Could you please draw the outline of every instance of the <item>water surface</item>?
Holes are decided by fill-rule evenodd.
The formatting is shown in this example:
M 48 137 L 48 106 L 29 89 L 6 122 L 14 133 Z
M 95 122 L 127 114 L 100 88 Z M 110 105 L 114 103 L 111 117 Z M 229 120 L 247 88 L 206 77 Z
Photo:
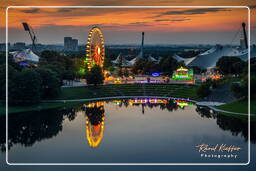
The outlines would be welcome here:
M 71 107 L 65 109 L 61 108 L 48 110 L 13 114 L 9 115 L 9 156 L 8 161 L 12 163 L 99 163 L 212 163 L 219 163 L 223 162 L 234 163 L 246 163 L 248 160 L 248 125 L 247 121 L 214 113 L 205 108 L 198 107 L 190 102 L 182 100 L 146 99 L 132 99 L 128 100 L 120 99 L 118 100 L 91 102 L 83 105 Z M 210 146 L 222 145 L 240 147 L 240 150 L 231 152 L 221 152 L 217 151 L 199 152 L 199 147 L 195 147 L 201 144 L 207 144 Z M 0 142 L 2 154 L 4 154 L 5 148 L 4 125 L 5 121 L 5 117 L 0 117 L 1 133 Z M 252 127 L 252 145 L 255 146 L 255 125 L 253 122 Z M 226 157 L 202 157 L 201 154 L 214 155 L 226 155 Z M 228 158 L 227 155 L 237 155 L 237 157 Z

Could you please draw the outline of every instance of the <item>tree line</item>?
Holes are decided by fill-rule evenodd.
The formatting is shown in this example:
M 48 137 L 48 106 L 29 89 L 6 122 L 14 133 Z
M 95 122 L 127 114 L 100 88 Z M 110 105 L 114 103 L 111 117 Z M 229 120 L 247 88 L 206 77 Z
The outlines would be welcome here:
M 65 56 L 53 51 L 43 51 L 40 56 L 40 60 L 36 67 L 32 65 L 28 67 L 20 66 L 18 63 L 14 62 L 13 56 L 11 55 L 8 56 L 8 101 L 10 105 L 31 105 L 39 103 L 41 99 L 53 98 L 59 95 L 63 81 L 64 80 L 73 80 L 80 76 L 76 74 L 79 67 L 75 64 L 75 60 Z M 0 100 L 5 100 L 5 88 L 5 72 L 6 68 L 5 59 L 5 54 L 0 54 Z
M 244 61 L 242 60 L 238 57 L 233 57 L 223 56 L 217 61 L 216 65 L 216 69 L 220 71 L 227 79 L 232 78 L 239 78 L 239 81 L 233 82 L 232 83 L 230 87 L 230 88 L 234 95 L 238 98 L 248 98 L 248 61 Z M 207 96 L 211 93 L 210 88 L 210 87 L 214 88 L 220 85 L 222 85 L 223 81 L 221 80 L 205 80 L 207 81 L 203 83 L 198 87 L 197 92 L 198 96 L 202 98 Z M 250 59 L 251 68 L 250 73 L 250 78 L 251 98 L 256 100 L 256 59 L 255 57 Z

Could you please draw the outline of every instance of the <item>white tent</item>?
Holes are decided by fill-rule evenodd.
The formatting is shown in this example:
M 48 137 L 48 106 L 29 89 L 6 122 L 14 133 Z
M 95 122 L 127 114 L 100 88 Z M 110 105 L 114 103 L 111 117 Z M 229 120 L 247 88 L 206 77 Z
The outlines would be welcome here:
M 183 61 L 185 65 L 187 65 L 195 59 L 197 57 L 187 58 L 183 58 L 177 55 L 178 54 L 173 54 L 175 55 L 171 56 L 179 62 L 182 62 Z
M 121 64 L 123 68 L 124 67 L 128 67 L 132 65 L 130 62 L 131 61 L 126 60 L 121 54 L 121 52 L 116 59 L 111 62 L 116 65 Z
M 131 65 L 132 65 L 138 61 L 143 58 L 142 55 L 142 50 L 136 57 L 131 60 L 130 61 Z
M 157 63 L 159 61 L 150 55 L 147 59 L 148 59 L 148 61 Z
M 226 56 L 235 57 L 233 56 L 238 57 L 245 61 L 248 60 L 248 50 L 246 49 L 242 50 L 233 48 L 234 47 L 217 45 L 203 53 L 200 54 L 185 63 L 188 66 L 196 66 L 203 69 L 215 67 L 217 62 L 221 57 Z M 251 57 L 256 57 L 256 47 L 253 46 L 250 51 Z
M 27 61 L 37 63 L 39 62 L 39 56 L 38 56 L 34 53 L 33 53 L 31 49 L 25 49 L 18 51 L 10 52 L 10 54 L 12 54 L 16 62 Z

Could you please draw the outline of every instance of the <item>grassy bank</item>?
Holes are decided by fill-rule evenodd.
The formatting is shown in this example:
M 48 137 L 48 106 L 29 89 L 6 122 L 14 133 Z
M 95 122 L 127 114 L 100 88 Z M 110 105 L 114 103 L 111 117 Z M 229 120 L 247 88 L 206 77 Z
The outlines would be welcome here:
M 48 109 L 52 109 L 62 107 L 67 107 L 76 105 L 83 104 L 83 102 L 68 102 L 64 103 L 60 102 L 50 103 L 45 103 L 43 102 L 37 105 L 27 106 L 9 106 L 8 114 L 21 112 L 34 111 L 38 111 Z M 0 115 L 5 115 L 5 104 L 1 103 L 0 106 Z
M 163 84 L 116 84 L 114 85 L 100 85 L 96 87 L 93 86 L 79 87 L 62 88 L 61 94 L 56 99 L 60 100 L 83 99 L 98 98 L 102 97 L 125 96 L 156 96 L 173 97 L 190 98 L 195 100 L 197 99 L 196 90 L 196 85 L 185 85 Z M 29 106 L 15 106 L 9 107 L 9 113 L 13 113 L 31 111 L 36 111 L 41 110 L 61 107 L 66 106 L 71 106 L 80 103 L 84 102 L 69 102 L 65 103 L 59 102 L 53 103 L 41 103 L 37 105 Z M 5 115 L 5 104 L 0 103 L 0 113 Z
M 217 107 L 217 108 L 228 111 L 232 112 L 247 113 L 248 113 L 248 100 L 240 100 L 236 101 L 222 105 Z M 252 114 L 256 114 L 256 100 L 251 100 L 251 112 Z
M 247 116 L 243 115 L 233 114 L 223 112 L 219 112 L 219 114 L 225 115 L 230 117 L 230 116 L 235 118 L 242 119 L 245 121 L 249 120 L 248 119 L 248 114 Z M 256 117 L 252 116 L 250 119 L 251 122 L 256 122 Z
M 80 87 L 64 88 L 63 87 L 61 95 L 56 99 L 82 99 L 93 98 L 102 97 L 123 96 L 158 96 L 173 97 L 177 97 L 190 98 L 195 100 L 197 99 L 196 90 L 196 86 L 192 85 L 184 85 L 162 84 L 116 84 L 114 85 L 101 85 L 96 87 L 92 86 L 84 87 Z

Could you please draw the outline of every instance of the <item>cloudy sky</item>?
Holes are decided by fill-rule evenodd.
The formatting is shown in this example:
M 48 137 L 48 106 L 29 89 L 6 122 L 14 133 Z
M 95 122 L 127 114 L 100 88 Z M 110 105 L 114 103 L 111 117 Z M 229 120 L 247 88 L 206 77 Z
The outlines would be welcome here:
M 199 44 L 214 44 L 218 43 L 225 44 L 238 44 L 241 36 L 241 22 L 247 22 L 248 16 L 248 10 L 245 8 L 168 8 L 161 9 L 157 8 L 144 9 L 140 8 L 136 9 L 118 8 L 92 8 L 94 9 L 82 8 L 78 9 L 74 8 L 11 8 L 8 10 L 9 38 L 10 43 L 21 41 L 29 43 L 30 41 L 28 33 L 23 31 L 21 22 L 28 22 L 34 29 L 40 43 L 46 44 L 56 44 L 63 43 L 63 36 L 69 36 L 78 39 L 81 44 L 85 43 L 90 28 L 95 25 L 99 26 L 102 28 L 106 43 L 111 44 L 140 43 L 140 35 L 143 30 L 145 33 L 145 44 L 188 44 L 192 43 Z M 60 4 L 56 1 L 49 1 L 45 0 L 41 2 L 37 1 L 31 5 L 105 5 L 107 1 L 109 5 L 137 5 L 134 0 L 129 0 L 120 2 L 112 0 L 100 1 L 86 1 L 86 4 L 81 4 L 73 0 L 62 0 Z M 198 0 L 156 1 L 150 0 L 138 5 L 210 5 L 219 0 L 211 1 L 207 1 Z M 233 0 L 233 4 L 213 4 L 216 5 L 247 5 L 254 9 L 256 2 L 248 0 L 248 4 L 243 4 L 237 0 Z M 5 6 L 12 5 L 29 5 L 29 0 L 23 0 L 22 2 L 12 1 L 6 2 Z M 255 33 L 255 24 L 253 21 L 251 29 L 253 36 Z M 0 23 L 0 31 L 4 32 L 5 26 Z M 4 36 L 1 36 L 0 42 L 4 42 Z M 251 43 L 255 43 L 254 39 Z

